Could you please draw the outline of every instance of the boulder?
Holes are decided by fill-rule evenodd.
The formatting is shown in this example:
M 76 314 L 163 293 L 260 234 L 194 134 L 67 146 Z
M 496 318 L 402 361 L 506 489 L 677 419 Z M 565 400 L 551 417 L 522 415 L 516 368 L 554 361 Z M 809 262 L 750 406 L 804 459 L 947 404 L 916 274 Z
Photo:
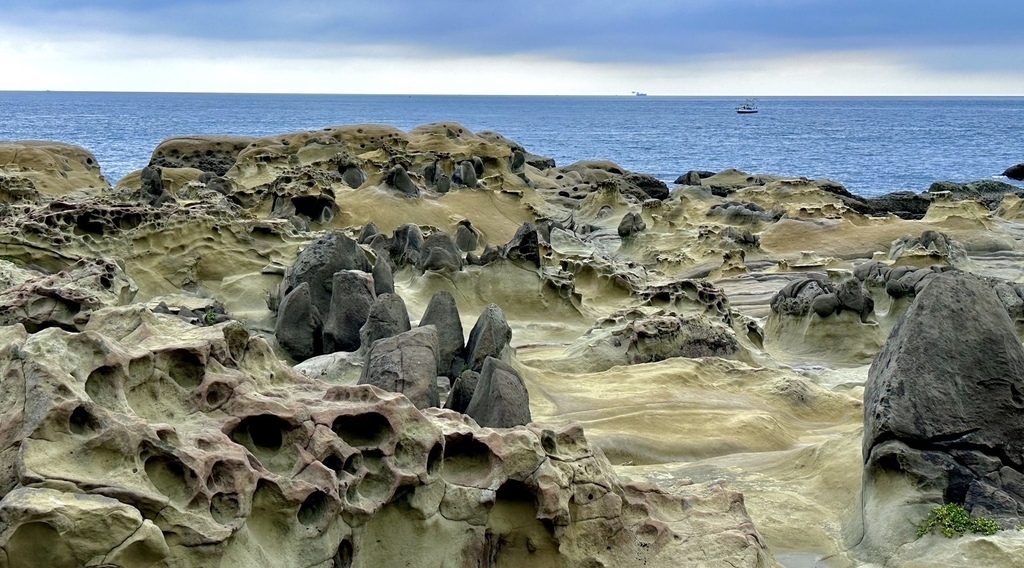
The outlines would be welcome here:
M 419 261 L 424 243 L 424 239 L 423 234 L 419 226 L 410 223 L 402 225 L 395 229 L 393 236 L 389 243 L 388 249 L 392 259 L 399 267 L 408 264 L 416 265 Z
M 638 234 L 646 229 L 646 224 L 641 215 L 631 212 L 627 212 L 620 222 L 617 229 L 618 235 L 624 239 L 632 237 Z
M 455 174 L 452 181 L 462 186 L 470 188 L 476 188 L 478 184 L 476 169 L 471 161 L 462 161 L 455 170 Z
M 500 307 L 491 303 L 479 317 L 469 335 L 466 347 L 466 361 L 470 369 L 479 372 L 482 368 L 486 357 L 500 358 L 502 353 L 510 344 L 512 332 Z
M 369 384 L 388 391 L 402 393 L 418 408 L 438 407 L 440 403 L 436 385 L 437 337 L 436 329 L 430 326 L 416 328 L 401 334 L 376 341 L 370 348 L 358 384 Z
M 464 412 L 476 421 L 480 426 L 492 428 L 509 428 L 525 425 L 531 422 L 529 403 L 529 395 L 523 380 L 511 366 L 493 357 L 487 357 L 485 361 L 471 399 Z
M 464 414 L 472 398 L 480 378 L 480 373 L 467 369 L 457 377 L 452 385 L 444 405 L 444 409 L 449 409 Z
M 419 323 L 420 326 L 432 325 L 436 328 L 438 339 L 438 374 L 454 379 L 459 376 L 465 363 L 464 353 L 465 347 L 465 341 L 464 332 L 455 298 L 450 292 L 441 290 L 435 293 L 432 297 Z
M 416 266 L 420 271 L 457 272 L 462 269 L 462 260 L 461 251 L 449 234 L 442 231 L 434 233 L 424 241 L 419 261 Z
M 371 347 L 375 341 L 411 330 L 408 312 L 405 303 L 398 294 L 386 293 L 377 297 L 370 308 L 366 322 L 359 331 L 361 347 L 366 348 Z
M 393 271 L 391 266 L 391 262 L 386 255 L 378 255 L 377 259 L 373 267 L 372 274 L 374 282 L 374 291 L 377 296 L 395 292 Z
M 388 186 L 409 197 L 418 197 L 420 193 L 420 189 L 413 181 L 404 167 L 400 165 L 396 165 L 386 172 L 385 177 L 385 182 Z
M 174 197 L 168 192 L 164 188 L 162 177 L 162 171 L 160 167 L 148 166 L 141 170 L 140 177 L 141 182 L 140 193 L 143 202 L 158 208 L 165 203 L 171 203 L 175 202 Z
M 521 260 L 529 262 L 538 267 L 541 267 L 541 262 L 539 244 L 539 237 L 536 227 L 531 223 L 527 222 L 520 226 L 510 241 L 501 248 L 500 253 L 502 257 L 512 260 Z
M 310 302 L 322 314 L 329 313 L 331 306 L 331 292 L 333 275 L 338 271 L 355 270 L 370 272 L 372 268 L 364 253 L 353 240 L 339 232 L 330 232 L 317 239 L 300 253 L 291 267 L 287 269 L 280 286 L 280 295 L 282 299 L 302 282 L 308 282 L 310 286 Z
M 311 302 L 310 289 L 309 283 L 303 282 L 288 294 L 280 304 L 274 330 L 278 344 L 296 361 L 301 361 L 319 355 L 323 353 L 322 336 L 322 317 L 319 311 Z
M 1020 163 L 1010 167 L 1001 174 L 1006 177 L 1011 179 L 1020 181 L 1024 180 L 1024 163 Z
M 471 223 L 467 220 L 463 220 L 459 222 L 455 235 L 455 242 L 460 251 L 467 252 L 475 251 L 478 246 L 478 236 Z
M 355 270 L 343 270 L 334 274 L 330 307 L 323 328 L 323 345 L 325 353 L 340 351 L 356 351 L 361 344 L 360 330 L 366 322 L 371 307 L 375 300 L 373 277 L 364 272 Z
M 1020 511 L 1024 511 L 1024 487 L 1018 483 L 1024 470 L 1024 351 L 1002 304 L 989 285 L 977 277 L 960 271 L 939 274 L 922 290 L 892 332 L 870 369 L 864 395 L 864 530 L 869 546 L 896 545 L 914 539 L 913 527 L 923 519 L 934 504 L 957 503 L 976 513 L 993 517 L 1005 527 L 1018 524 Z
M 673 183 L 679 185 L 686 185 L 697 186 L 701 185 L 701 180 L 715 175 L 716 172 L 699 170 L 691 170 L 686 173 L 679 176 Z

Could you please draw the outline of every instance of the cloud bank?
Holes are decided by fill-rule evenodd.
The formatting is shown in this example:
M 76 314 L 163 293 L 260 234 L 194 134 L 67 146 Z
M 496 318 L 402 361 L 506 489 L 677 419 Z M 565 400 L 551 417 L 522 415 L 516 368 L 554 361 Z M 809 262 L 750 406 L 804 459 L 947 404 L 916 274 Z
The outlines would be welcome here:
M 725 0 L 618 2 L 591 0 L 496 2 L 379 0 L 372 2 L 230 0 L 222 2 L 114 0 L 10 2 L 0 26 L 0 58 L 6 69 L 0 76 L 0 89 L 486 94 L 623 94 L 640 89 L 654 94 L 699 95 L 1024 94 L 1024 3 L 935 1 Z

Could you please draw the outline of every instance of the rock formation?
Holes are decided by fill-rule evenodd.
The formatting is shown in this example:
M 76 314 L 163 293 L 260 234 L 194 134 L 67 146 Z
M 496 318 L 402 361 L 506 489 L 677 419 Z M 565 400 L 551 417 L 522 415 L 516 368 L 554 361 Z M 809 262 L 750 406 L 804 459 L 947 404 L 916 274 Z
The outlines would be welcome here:
M 1024 349 L 996 294 L 982 280 L 965 273 L 948 273 L 937 276 L 916 298 L 872 365 L 864 396 L 864 545 L 874 553 L 890 551 L 914 538 L 914 525 L 925 517 L 931 506 L 946 503 L 961 504 L 974 514 L 993 517 L 1005 527 L 1015 526 L 1024 510 L 1024 416 L 1020 411 L 1024 406 Z
M 893 332 L 890 370 L 878 365 L 872 375 L 922 377 L 945 366 L 969 378 L 1006 358 L 1024 332 L 1024 284 L 1020 284 L 1024 200 L 994 183 L 940 184 L 928 192 L 866 198 L 850 194 L 839 182 L 728 170 L 688 172 L 676 187 L 605 160 L 556 165 L 500 135 L 445 121 L 404 131 L 381 125 L 340 126 L 257 138 L 190 137 L 164 141 L 145 165 L 110 188 L 88 150 L 56 143 L 0 143 L 0 245 L 1 427 L 0 565 L 245 566 L 523 565 L 602 566 L 771 566 L 770 545 L 782 564 L 1016 565 L 1024 552 L 1011 531 L 959 540 L 899 542 L 931 505 L 951 499 L 1012 524 L 1019 462 L 979 435 L 1016 404 L 1010 377 L 955 385 L 967 396 L 903 397 L 901 405 L 948 403 L 915 421 L 898 404 L 868 450 L 867 466 L 859 450 L 869 366 Z M 971 272 L 986 291 L 931 319 L 918 333 L 899 320 L 936 303 L 932 287 Z M 992 361 L 935 355 L 953 340 L 931 336 L 954 322 L 957 334 L 974 334 L 971 319 L 1003 322 L 987 346 L 957 339 Z M 982 396 L 990 398 L 980 426 L 965 425 L 980 414 Z M 941 412 L 965 411 L 963 418 L 930 420 Z

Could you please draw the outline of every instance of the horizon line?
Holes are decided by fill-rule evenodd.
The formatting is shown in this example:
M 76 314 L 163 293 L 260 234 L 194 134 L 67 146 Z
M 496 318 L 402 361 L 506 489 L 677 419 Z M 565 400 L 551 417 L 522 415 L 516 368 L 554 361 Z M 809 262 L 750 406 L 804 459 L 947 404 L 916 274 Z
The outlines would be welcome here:
M 0 93 L 40 93 L 121 94 L 234 95 L 250 95 L 259 96 L 274 95 L 297 96 L 349 96 L 426 97 L 548 97 L 587 98 L 617 97 L 634 99 L 655 98 L 805 98 L 1024 98 L 1024 93 L 1018 94 L 833 94 L 781 94 L 760 95 L 747 93 L 705 94 L 656 94 L 646 93 L 640 97 L 633 92 L 626 94 L 622 93 L 600 94 L 545 94 L 445 93 L 354 93 L 310 92 L 281 92 L 217 91 L 168 91 L 146 90 L 102 90 L 30 89 L 0 89 Z

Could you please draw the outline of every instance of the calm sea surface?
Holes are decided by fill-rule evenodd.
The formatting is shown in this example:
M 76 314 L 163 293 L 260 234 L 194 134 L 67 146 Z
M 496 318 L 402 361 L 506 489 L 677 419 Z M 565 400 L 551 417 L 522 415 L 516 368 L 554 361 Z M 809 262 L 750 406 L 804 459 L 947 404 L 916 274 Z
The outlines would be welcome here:
M 832 178 L 855 193 L 868 196 L 899 190 L 923 191 L 936 180 L 969 181 L 997 176 L 1009 166 L 1024 161 L 1024 98 L 761 98 L 759 115 L 737 115 L 733 108 L 743 101 L 730 98 L 655 97 L 393 96 L 23 92 L 0 92 L 0 140 L 39 139 L 64 141 L 84 146 L 95 154 L 110 182 L 146 165 L 153 149 L 163 138 L 196 134 L 234 134 L 264 136 L 341 124 L 388 123 L 405 130 L 430 122 L 457 121 L 473 131 L 495 130 L 535 153 L 555 158 L 559 166 L 586 159 L 609 159 L 628 169 L 652 174 L 669 182 L 690 169 L 719 170 L 732 167 L 750 172 Z

